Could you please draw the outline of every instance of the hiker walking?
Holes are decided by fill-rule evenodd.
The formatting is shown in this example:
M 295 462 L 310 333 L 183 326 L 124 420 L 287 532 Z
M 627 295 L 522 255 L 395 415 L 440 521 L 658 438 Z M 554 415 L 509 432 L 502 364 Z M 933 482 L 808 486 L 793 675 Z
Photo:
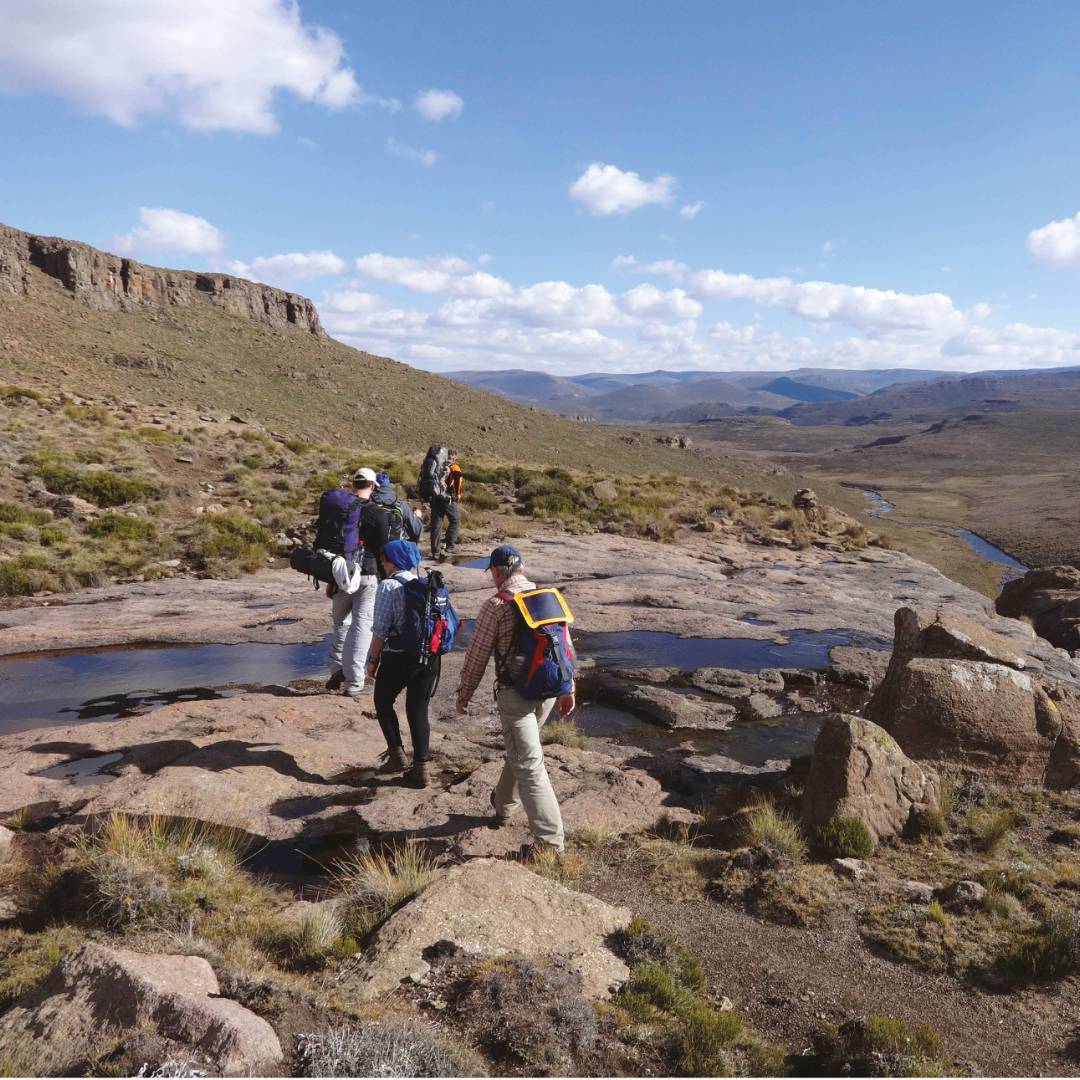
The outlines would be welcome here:
M 460 529 L 460 500 L 463 482 L 463 473 L 457 462 L 457 452 L 444 446 L 432 445 L 421 467 L 418 485 L 420 496 L 428 500 L 430 509 L 430 533 L 432 558 L 441 560 L 455 551 Z M 445 548 L 441 545 L 444 518 L 447 522 Z
M 520 552 L 508 544 L 492 550 L 488 567 L 497 590 L 482 606 L 465 656 L 456 697 L 457 712 L 464 713 L 486 670 L 489 661 L 494 655 L 496 668 L 496 700 L 503 731 L 506 755 L 505 766 L 490 799 L 497 825 L 504 824 L 518 808 L 523 806 L 533 838 L 533 849 L 548 848 L 560 852 L 564 849 L 564 832 L 560 809 L 544 763 L 540 731 L 557 702 L 560 715 L 567 716 L 575 708 L 574 655 L 568 627 L 573 618 L 556 589 L 539 589 L 525 575 Z
M 404 539 L 416 542 L 421 538 L 423 530 L 422 516 L 405 500 L 398 495 L 388 473 L 382 472 L 376 475 L 376 486 L 372 501 L 386 511 L 388 520 L 388 540 Z
M 384 545 L 380 559 L 386 575 L 377 588 L 373 632 L 366 668 L 367 679 L 374 679 L 374 702 L 379 723 L 388 747 L 383 772 L 400 772 L 410 765 L 404 751 L 395 703 L 403 690 L 412 747 L 412 763 L 407 776 L 409 783 L 421 789 L 429 783 L 430 738 L 429 705 L 441 672 L 441 654 L 451 648 L 458 623 L 440 574 L 432 574 L 430 579 L 419 579 L 420 550 L 413 541 L 393 540 Z
M 371 501 L 377 477 L 371 468 L 359 468 L 352 478 L 353 492 L 339 487 L 321 496 L 315 548 L 342 555 L 347 564 L 326 589 L 326 595 L 332 599 L 333 635 L 329 657 L 330 676 L 325 686 L 332 691 L 341 688 L 346 695 L 357 696 L 365 691 L 365 662 L 370 644 L 379 566 L 378 556 L 387 540 L 388 523 L 385 510 Z

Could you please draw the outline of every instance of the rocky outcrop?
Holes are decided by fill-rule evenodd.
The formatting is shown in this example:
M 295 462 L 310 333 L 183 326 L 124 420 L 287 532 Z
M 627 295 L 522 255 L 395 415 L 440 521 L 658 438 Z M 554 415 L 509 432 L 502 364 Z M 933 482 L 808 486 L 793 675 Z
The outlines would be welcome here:
M 0 224 L 0 292 L 31 294 L 35 287 L 33 267 L 58 280 L 73 295 L 95 311 L 127 311 L 149 308 L 187 307 L 206 303 L 238 316 L 276 328 L 295 326 L 320 336 L 324 334 L 315 305 L 305 297 L 269 286 L 222 274 L 162 269 L 99 250 L 85 244 L 60 238 L 36 236 Z
M 940 793 L 937 773 L 909 759 L 890 735 L 877 725 L 859 717 L 840 714 L 828 718 L 818 734 L 804 791 L 802 814 L 804 828 L 810 836 L 834 817 L 855 817 L 863 822 L 877 841 L 902 833 L 913 813 L 926 812 L 936 807 Z
M 430 969 L 429 961 L 437 952 L 460 951 L 470 955 L 491 956 L 515 955 L 533 959 L 559 957 L 581 975 L 586 996 L 602 999 L 628 978 L 629 969 L 606 945 L 610 935 L 629 926 L 631 912 L 567 888 L 538 875 L 518 863 L 483 859 L 444 871 L 426 890 L 397 912 L 379 930 L 364 957 L 359 995 L 365 1001 L 395 990 L 405 980 L 422 981 Z
M 726 730 L 738 716 L 733 704 L 708 700 L 704 698 L 652 685 L 639 685 L 609 676 L 597 680 L 595 694 L 598 700 L 625 709 L 670 729 L 686 728 L 708 730 Z
M 916 760 L 975 773 L 1006 785 L 1070 786 L 1080 780 L 1080 751 L 1076 748 L 1080 726 L 1080 690 L 1074 680 L 1061 681 L 1047 672 L 1047 660 L 1021 649 L 1019 641 L 963 616 L 901 608 L 896 612 L 894 650 L 885 679 L 867 707 L 867 716 L 893 735 L 905 753 Z
M 1027 618 L 1032 622 L 1035 632 L 1055 646 L 1073 652 L 1080 651 L 1080 569 L 1072 566 L 1057 566 L 1030 570 L 1022 577 L 1005 584 L 994 606 L 999 614 L 1014 618 Z
M 207 960 L 197 956 L 151 955 L 89 943 L 64 959 L 42 987 L 23 996 L 0 1019 L 0 1044 L 13 1061 L 23 1061 L 39 1075 L 73 1075 L 80 1064 L 123 1036 L 151 1029 L 186 1058 L 194 1056 L 224 1076 L 260 1075 L 283 1060 L 282 1048 L 271 1025 L 238 1003 L 221 997 L 217 979 Z

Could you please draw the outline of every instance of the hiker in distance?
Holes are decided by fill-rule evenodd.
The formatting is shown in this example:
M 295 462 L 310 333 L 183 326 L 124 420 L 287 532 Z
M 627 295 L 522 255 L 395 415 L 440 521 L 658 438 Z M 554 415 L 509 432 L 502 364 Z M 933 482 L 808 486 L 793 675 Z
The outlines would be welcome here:
M 460 500 L 464 475 L 457 461 L 457 451 L 434 444 L 429 450 L 422 464 L 418 481 L 419 496 L 428 500 L 430 509 L 430 533 L 432 558 L 442 560 L 455 551 L 460 529 Z M 443 547 L 442 540 L 444 518 L 447 523 L 445 542 Z
M 326 594 L 332 601 L 333 635 L 329 657 L 330 676 L 325 686 L 332 691 L 341 688 L 346 695 L 357 696 L 365 692 L 365 664 L 371 640 L 371 632 L 379 570 L 378 556 L 389 537 L 389 523 L 386 510 L 371 500 L 376 488 L 376 473 L 369 468 L 359 468 L 352 477 L 352 492 L 342 487 L 325 492 L 320 499 L 315 548 L 343 557 L 344 563 L 335 562 L 335 581 L 326 585 Z
M 456 699 L 457 712 L 464 714 L 491 658 L 495 657 L 496 700 L 503 731 L 506 756 L 504 768 L 491 797 L 495 826 L 504 825 L 518 808 L 523 806 L 533 838 L 532 848 L 564 851 L 564 829 L 560 810 L 545 764 L 539 732 L 557 703 L 560 715 L 568 716 L 575 708 L 574 654 L 568 626 L 574 619 L 556 589 L 539 589 L 525 575 L 520 553 L 510 545 L 499 546 L 490 554 L 488 569 L 498 592 L 482 605 L 463 663 Z
M 371 642 L 366 669 L 367 680 L 374 680 L 374 702 L 379 723 L 387 744 L 386 761 L 379 771 L 400 773 L 410 765 L 403 747 L 395 702 L 403 690 L 412 747 L 412 763 L 406 779 L 415 787 L 424 788 L 429 782 L 430 739 L 429 706 L 440 675 L 442 654 L 452 648 L 458 622 L 440 575 L 435 571 L 426 579 L 417 577 L 421 556 L 418 546 L 409 540 L 392 540 L 383 547 L 380 558 L 385 577 L 378 585 Z
M 423 531 L 422 514 L 415 510 L 408 502 L 397 495 L 389 475 L 383 472 L 376 475 L 376 488 L 371 500 L 386 511 L 388 516 L 388 530 L 390 539 L 406 539 L 416 542 L 420 541 Z

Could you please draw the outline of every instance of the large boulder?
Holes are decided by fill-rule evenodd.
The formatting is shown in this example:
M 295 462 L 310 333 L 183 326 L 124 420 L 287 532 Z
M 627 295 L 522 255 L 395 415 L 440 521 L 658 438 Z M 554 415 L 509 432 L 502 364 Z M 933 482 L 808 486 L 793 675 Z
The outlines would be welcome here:
M 405 980 L 421 981 L 430 969 L 429 958 L 453 948 L 470 955 L 489 956 L 517 955 L 532 958 L 561 957 L 581 975 L 586 996 L 605 998 L 629 977 L 629 969 L 608 947 L 609 936 L 629 925 L 631 912 L 567 888 L 510 861 L 480 859 L 443 871 L 429 887 L 391 917 L 378 932 L 364 957 L 359 995 L 365 1001 L 393 991 Z
M 271 1025 L 237 1002 L 221 997 L 218 981 L 208 962 L 202 957 L 158 954 L 148 955 L 89 942 L 63 960 L 43 986 L 23 996 L 0 1019 L 0 1044 L 11 1057 L 39 1075 L 70 1075 L 86 1059 L 96 1056 L 119 1036 L 153 1031 L 186 1058 L 194 1056 L 225 1076 L 261 1075 L 283 1060 L 283 1050 Z
M 1080 650 L 1080 569 L 1072 566 L 1056 566 L 1030 570 L 1022 577 L 1006 583 L 995 604 L 999 614 L 1015 618 L 1028 618 L 1039 635 L 1057 647 L 1073 652 Z
M 802 817 L 805 830 L 811 834 L 834 817 L 855 817 L 861 819 L 876 840 L 886 839 L 903 831 L 913 813 L 924 812 L 936 807 L 940 793 L 938 776 L 933 769 L 921 766 L 907 757 L 892 736 L 874 723 L 856 716 L 838 714 L 828 718 L 818 734 L 804 791 Z
M 1051 677 L 1042 658 L 1021 648 L 1022 636 L 1010 636 L 963 616 L 901 608 L 896 612 L 894 648 L 886 676 L 866 709 L 867 717 L 891 733 L 908 756 L 946 768 L 975 772 L 1000 784 L 1070 786 L 1080 780 L 1080 752 L 1076 749 L 1080 728 L 1080 694 L 1075 685 Z

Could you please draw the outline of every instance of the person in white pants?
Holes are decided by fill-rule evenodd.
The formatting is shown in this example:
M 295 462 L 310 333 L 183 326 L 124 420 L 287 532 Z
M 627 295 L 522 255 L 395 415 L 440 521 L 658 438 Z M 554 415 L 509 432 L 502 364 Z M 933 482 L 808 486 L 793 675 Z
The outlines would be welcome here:
M 371 642 L 375 599 L 378 582 L 378 558 L 388 538 L 388 522 L 386 511 L 370 500 L 376 488 L 376 473 L 368 468 L 360 468 L 353 476 L 355 497 L 363 503 L 359 518 L 360 559 L 351 563 L 340 557 L 334 561 L 335 584 L 327 586 L 327 594 L 332 600 L 333 635 L 328 663 L 331 673 L 327 686 L 333 690 L 342 685 L 344 694 L 355 697 L 371 689 L 365 682 L 365 665 Z

